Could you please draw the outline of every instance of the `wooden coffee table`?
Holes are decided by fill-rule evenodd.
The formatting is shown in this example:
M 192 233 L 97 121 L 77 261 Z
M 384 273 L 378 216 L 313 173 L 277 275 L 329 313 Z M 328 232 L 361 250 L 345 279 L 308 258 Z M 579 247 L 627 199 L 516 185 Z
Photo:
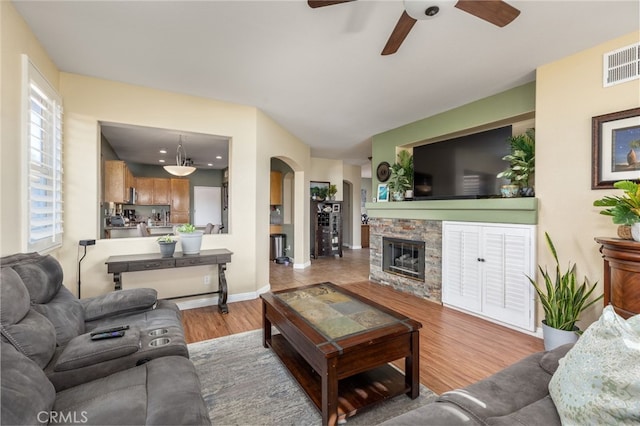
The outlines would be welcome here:
M 263 343 L 265 347 L 271 347 L 321 412 L 323 424 L 334 424 L 354 415 L 363 408 L 404 393 L 412 399 L 419 397 L 419 335 L 420 323 L 331 283 L 322 283 L 260 295 L 263 302 Z M 388 363 L 405 357 L 405 374 Z M 272 325 L 280 332 L 272 335 Z

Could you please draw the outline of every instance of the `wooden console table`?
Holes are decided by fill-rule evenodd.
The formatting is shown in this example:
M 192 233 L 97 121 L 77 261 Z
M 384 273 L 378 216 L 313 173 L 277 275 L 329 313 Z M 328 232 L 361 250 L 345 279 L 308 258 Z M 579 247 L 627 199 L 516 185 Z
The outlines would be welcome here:
M 213 249 L 209 250 L 202 250 L 199 254 L 191 255 L 185 255 L 180 252 L 176 252 L 172 258 L 165 258 L 161 257 L 160 253 L 112 256 L 107 259 L 108 273 L 113 273 L 114 290 L 122 290 L 121 273 L 126 272 L 165 269 L 184 267 L 208 265 L 218 265 L 219 290 L 217 291 L 186 295 L 169 298 L 173 299 L 214 294 L 219 294 L 218 309 L 224 314 L 228 313 L 227 298 L 227 284 L 225 275 L 226 267 L 226 263 L 231 261 L 232 252 L 226 249 Z
M 615 238 L 600 238 L 594 238 L 601 246 L 600 250 L 604 259 L 604 306 L 611 304 L 620 316 L 628 318 L 640 312 L 640 242 Z

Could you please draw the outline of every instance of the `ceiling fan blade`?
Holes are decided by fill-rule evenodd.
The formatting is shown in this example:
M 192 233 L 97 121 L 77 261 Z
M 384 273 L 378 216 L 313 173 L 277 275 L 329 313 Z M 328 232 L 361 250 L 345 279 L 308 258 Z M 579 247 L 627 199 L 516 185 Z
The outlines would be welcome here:
M 477 17 L 500 27 L 503 27 L 512 22 L 520 13 L 520 11 L 512 6 L 501 0 L 460 0 L 456 3 L 455 7 Z
M 312 8 L 316 8 L 328 6 L 338 4 L 350 2 L 356 0 L 308 0 L 308 5 Z
M 396 53 L 400 46 L 403 42 L 416 22 L 418 22 L 413 18 L 405 11 L 404 11 L 397 23 L 384 48 L 381 54 L 386 55 Z

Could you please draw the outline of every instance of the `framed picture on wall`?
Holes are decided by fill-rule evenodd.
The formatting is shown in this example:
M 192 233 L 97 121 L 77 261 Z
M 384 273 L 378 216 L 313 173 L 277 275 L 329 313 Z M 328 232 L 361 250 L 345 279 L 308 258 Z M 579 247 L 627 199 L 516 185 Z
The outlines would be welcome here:
M 613 184 L 617 181 L 624 180 L 638 181 L 640 174 L 640 108 L 622 111 L 598 116 L 592 118 L 592 189 L 613 188 Z
M 330 183 L 331 182 L 317 181 L 310 181 L 310 192 L 313 199 L 314 196 L 318 198 L 324 199 L 323 195 L 325 195 L 328 190 Z
M 389 201 L 389 197 L 388 186 L 385 184 L 378 184 L 377 195 L 377 201 L 380 202 L 387 202 Z

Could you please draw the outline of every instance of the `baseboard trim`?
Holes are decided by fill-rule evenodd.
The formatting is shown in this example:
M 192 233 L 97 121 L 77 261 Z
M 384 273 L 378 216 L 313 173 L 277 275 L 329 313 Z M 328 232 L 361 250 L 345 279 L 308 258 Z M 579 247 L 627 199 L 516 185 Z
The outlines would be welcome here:
M 192 309 L 209 306 L 214 306 L 218 304 L 219 297 L 217 296 L 176 302 L 177 305 L 180 310 Z M 268 284 L 253 292 L 241 293 L 227 296 L 227 303 L 244 301 L 257 299 L 260 295 L 269 291 L 270 291 L 271 286 Z
M 309 261 L 302 263 L 294 263 L 293 266 L 294 269 L 303 269 L 307 268 L 311 266 L 311 264 L 310 259 Z

